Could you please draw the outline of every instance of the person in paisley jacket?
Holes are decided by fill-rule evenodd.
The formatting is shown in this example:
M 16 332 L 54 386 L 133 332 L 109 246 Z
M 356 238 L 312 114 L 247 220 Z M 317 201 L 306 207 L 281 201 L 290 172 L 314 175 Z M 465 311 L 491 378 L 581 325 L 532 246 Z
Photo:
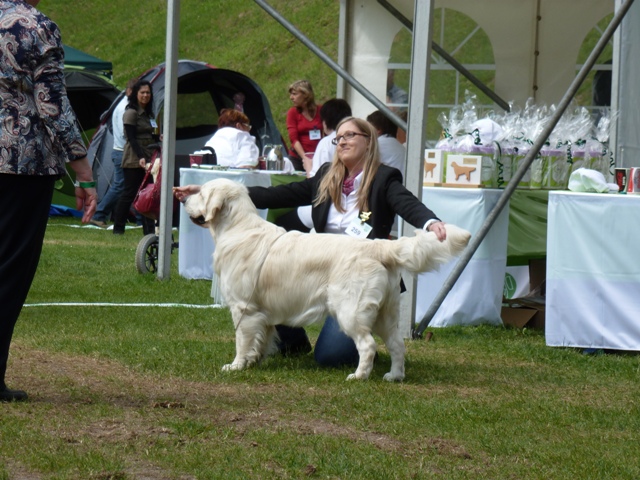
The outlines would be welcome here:
M 82 222 L 88 223 L 96 209 L 97 197 L 91 168 L 74 113 L 67 98 L 63 72 L 63 50 L 60 33 L 56 24 L 36 9 L 39 0 L 0 0 L 0 401 L 18 401 L 28 399 L 25 391 L 8 389 L 5 380 L 9 350 L 14 327 L 30 288 L 40 258 L 55 182 L 67 174 L 66 167 L 67 160 L 76 175 L 76 207 L 83 212 Z

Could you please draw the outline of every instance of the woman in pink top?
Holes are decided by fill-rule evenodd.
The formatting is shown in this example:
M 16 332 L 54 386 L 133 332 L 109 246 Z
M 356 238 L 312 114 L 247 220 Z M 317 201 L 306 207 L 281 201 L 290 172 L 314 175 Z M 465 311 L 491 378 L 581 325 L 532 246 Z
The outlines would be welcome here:
M 287 113 L 286 124 L 291 145 L 290 158 L 296 170 L 310 171 L 312 165 L 312 158 L 317 145 L 322 137 L 322 121 L 320 115 L 320 105 L 316 105 L 313 90 L 309 81 L 299 80 L 289 86 L 289 95 L 293 105 Z

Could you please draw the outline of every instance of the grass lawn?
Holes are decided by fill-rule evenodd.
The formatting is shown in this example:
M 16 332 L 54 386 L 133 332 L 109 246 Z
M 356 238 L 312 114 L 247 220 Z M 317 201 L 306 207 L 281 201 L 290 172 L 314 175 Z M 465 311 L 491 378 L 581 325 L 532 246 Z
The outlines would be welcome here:
M 633 354 L 584 355 L 578 349 L 546 348 L 542 332 L 492 327 L 430 329 L 432 340 L 407 341 L 407 379 L 399 385 L 381 381 L 391 362 L 383 346 L 369 382 L 345 382 L 349 369 L 319 369 L 310 355 L 294 358 L 273 357 L 245 372 L 221 373 L 222 365 L 231 361 L 234 353 L 234 333 L 228 309 L 193 307 L 211 305 L 209 281 L 186 280 L 177 275 L 177 251 L 172 255 L 172 276 L 164 282 L 137 273 L 133 256 L 141 234 L 138 228 L 118 237 L 100 229 L 78 228 L 75 219 L 51 219 L 38 273 L 15 332 L 7 381 L 31 394 L 29 403 L 0 405 L 0 479 L 178 479 L 255 478 L 402 479 L 406 478 L 489 479 L 640 478 L 639 358 Z M 182 304 L 186 306 L 132 306 L 142 302 L 152 304 Z M 320 327 L 308 329 L 313 342 Z

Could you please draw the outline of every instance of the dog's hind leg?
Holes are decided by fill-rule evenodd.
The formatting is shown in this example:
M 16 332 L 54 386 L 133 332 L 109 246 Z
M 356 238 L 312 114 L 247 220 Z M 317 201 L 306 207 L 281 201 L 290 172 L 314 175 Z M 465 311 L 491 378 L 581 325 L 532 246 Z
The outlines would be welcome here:
M 329 290 L 328 304 L 333 307 L 333 313 L 343 332 L 353 339 L 359 355 L 359 362 L 356 371 L 348 376 L 346 380 L 364 380 L 368 379 L 373 368 L 377 345 L 372 333 L 372 328 L 379 313 L 380 303 L 386 272 L 383 267 L 376 263 L 367 265 L 366 274 L 357 281 L 344 285 L 336 285 Z
M 368 379 L 373 368 L 375 355 L 377 348 L 375 340 L 370 332 L 365 334 L 360 334 L 353 337 L 357 349 L 359 354 L 359 363 L 355 372 L 347 376 L 347 380 L 364 380 Z
M 393 382 L 397 381 L 398 382 L 403 380 L 405 376 L 404 360 L 405 356 L 405 344 L 399 329 L 397 327 L 394 333 L 393 331 L 390 336 L 384 340 L 391 357 L 391 368 L 389 372 L 384 375 L 383 379 L 387 381 Z
M 356 305 L 349 308 L 344 308 L 338 313 L 336 317 L 343 331 L 354 340 L 359 356 L 359 362 L 356 371 L 348 376 L 346 380 L 364 380 L 368 379 L 373 368 L 374 360 L 377 346 L 370 329 L 371 317 L 377 309 L 377 305 L 372 304 L 366 307 Z
M 399 328 L 399 300 L 397 295 L 389 295 L 389 300 L 385 306 L 380 310 L 377 321 L 374 327 L 374 332 L 381 337 L 386 346 L 391 358 L 391 370 L 384 375 L 383 379 L 390 382 L 403 380 L 405 375 L 404 359 L 406 350 L 403 337 Z

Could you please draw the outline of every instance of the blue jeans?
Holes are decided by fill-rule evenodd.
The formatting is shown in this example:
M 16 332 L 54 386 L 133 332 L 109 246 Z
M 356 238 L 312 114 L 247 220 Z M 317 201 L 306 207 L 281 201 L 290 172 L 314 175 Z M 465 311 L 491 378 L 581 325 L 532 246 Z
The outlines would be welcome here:
M 314 357 L 317 363 L 323 367 L 358 366 L 359 356 L 355 343 L 351 338 L 341 331 L 338 323 L 333 317 L 328 316 L 318 337 L 314 351 Z M 304 354 L 308 353 L 312 348 L 304 328 L 300 327 L 290 327 L 282 325 L 276 325 L 280 340 L 278 346 L 280 353 L 286 356 Z
M 341 331 L 338 323 L 333 317 L 328 316 L 315 344 L 314 357 L 316 361 L 319 365 L 328 367 L 351 366 L 357 366 L 359 359 L 359 355 L 355 343 L 351 338 Z
M 123 155 L 123 151 L 116 150 L 112 150 L 112 159 L 114 166 L 114 170 L 111 185 L 104 196 L 100 201 L 97 207 L 96 212 L 93 217 L 94 220 L 107 222 L 111 213 L 112 213 L 124 188 L 124 176 L 121 166 Z

